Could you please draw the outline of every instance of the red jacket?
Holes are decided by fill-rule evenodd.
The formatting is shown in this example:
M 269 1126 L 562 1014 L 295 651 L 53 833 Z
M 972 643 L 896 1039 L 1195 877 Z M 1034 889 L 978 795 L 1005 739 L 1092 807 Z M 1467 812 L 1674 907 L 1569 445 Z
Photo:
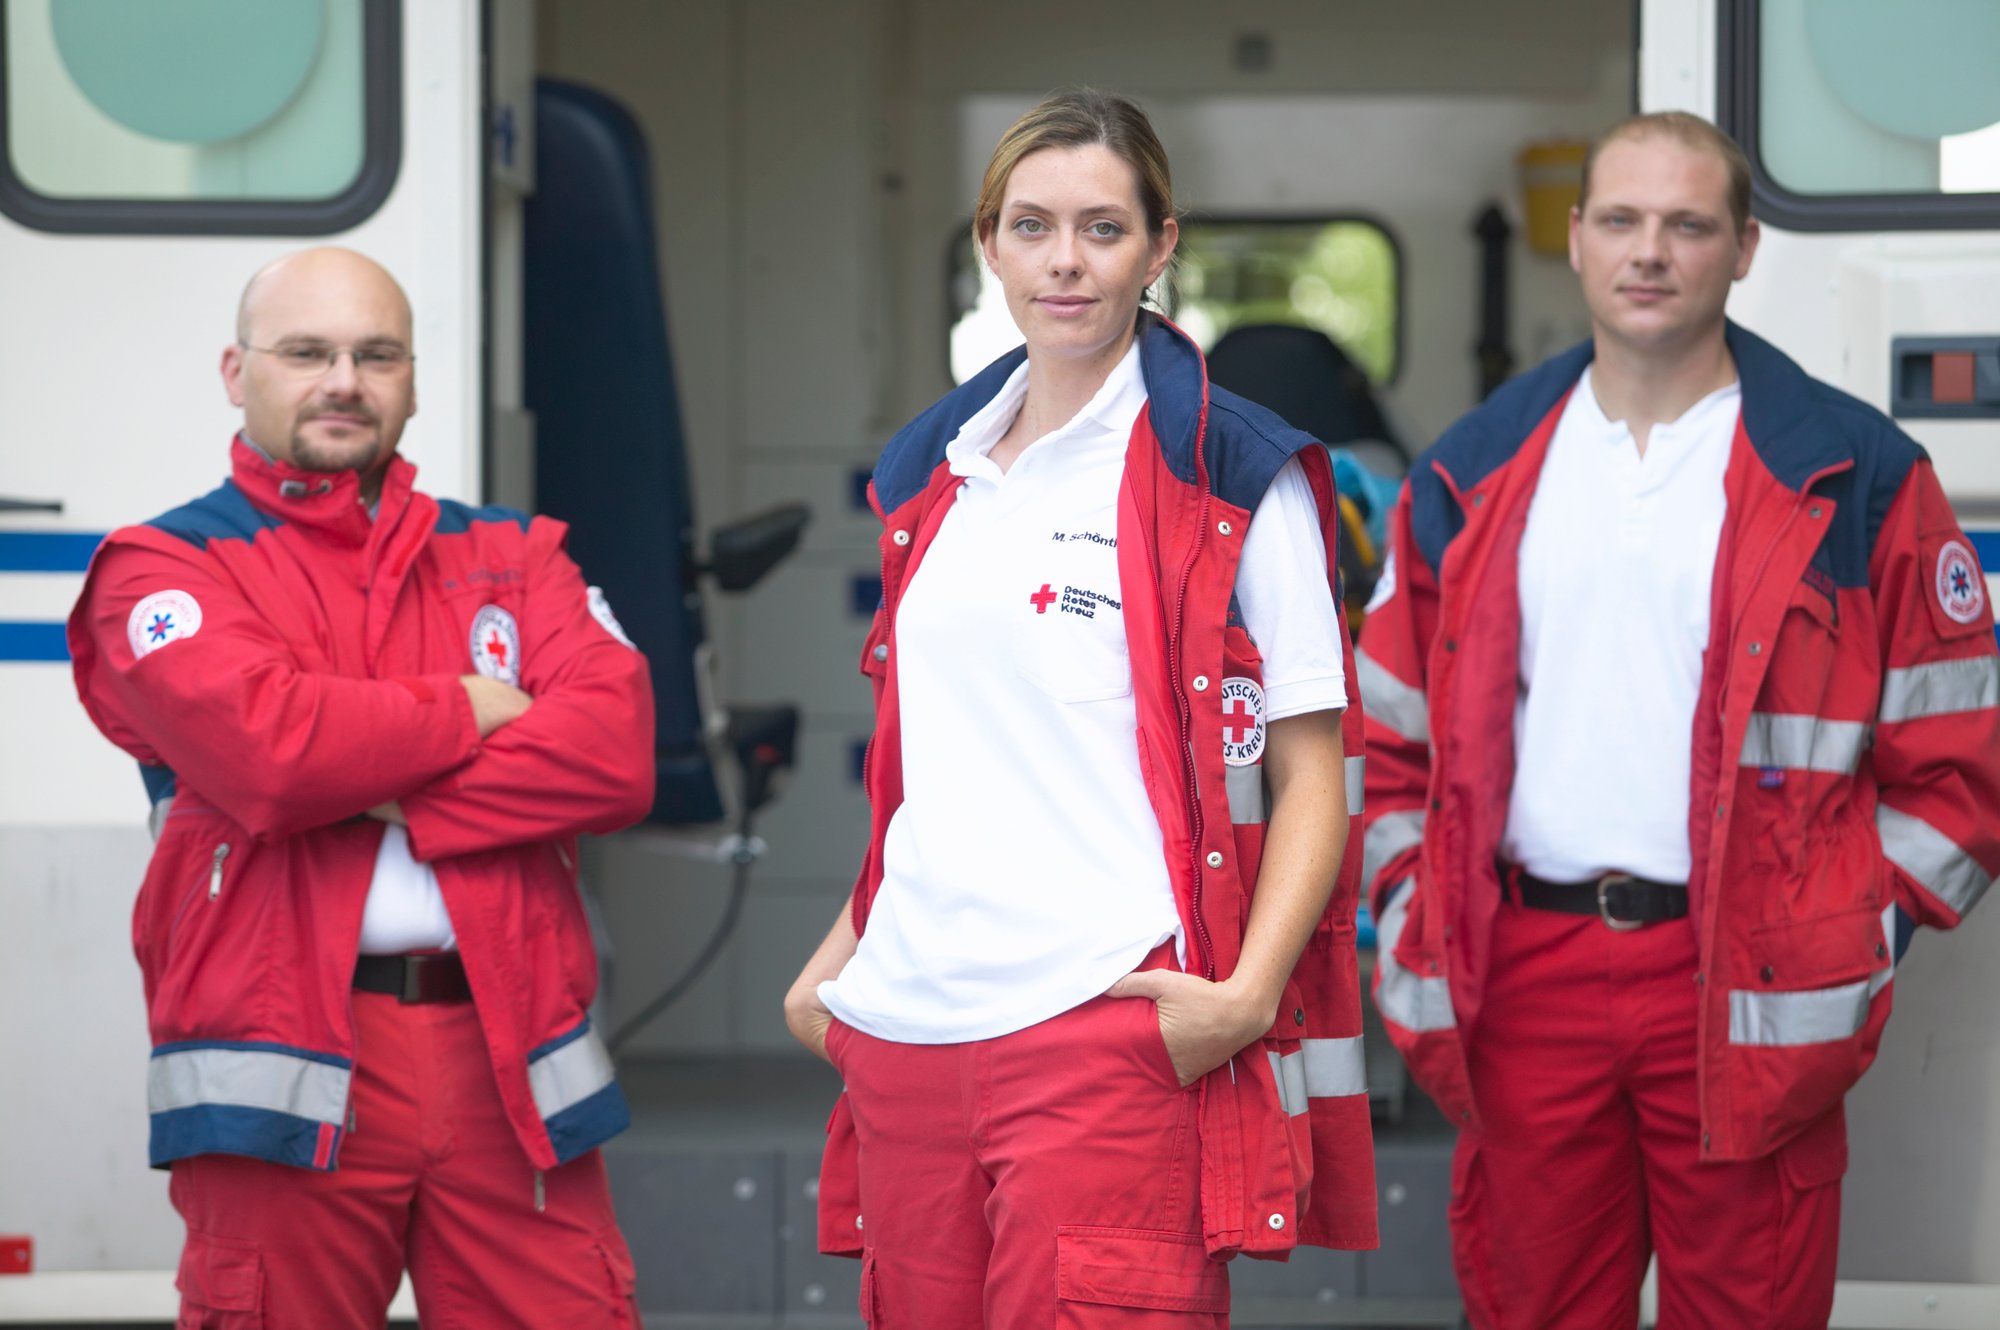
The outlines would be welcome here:
M 152 1164 L 219 1151 L 319 1169 L 334 1168 L 346 1120 L 354 1047 L 350 992 L 362 915 L 384 826 L 364 811 L 400 800 L 413 854 L 434 868 L 487 1036 L 499 1088 L 524 1150 L 539 1168 L 553 1167 L 618 1132 L 629 1118 L 608 1057 L 585 1015 L 597 984 L 593 950 L 575 886 L 576 834 L 614 830 L 641 817 L 652 799 L 652 699 L 644 657 L 624 643 L 564 552 L 564 525 L 498 508 L 473 509 L 413 492 L 414 467 L 394 459 L 372 522 L 351 473 L 311 474 L 269 461 L 237 439 L 231 481 L 185 507 L 110 535 L 96 555 L 68 630 L 79 694 L 98 728 L 140 762 L 157 799 L 172 799 L 133 916 L 154 1049 L 149 1075 Z M 513 681 L 536 698 L 528 712 L 481 742 L 459 676 L 477 671 Z
M 1148 315 L 1141 325 L 1141 362 L 1150 399 L 1130 438 L 1118 509 L 1118 560 L 1138 719 L 1137 741 L 1189 947 L 1189 971 L 1223 979 L 1236 965 L 1264 836 L 1261 771 L 1224 762 L 1224 730 L 1243 723 L 1225 714 L 1223 681 L 1241 677 L 1257 682 L 1259 656 L 1231 606 L 1237 564 L 1251 512 L 1281 465 L 1300 455 L 1320 506 L 1330 581 L 1336 581 L 1338 514 L 1325 450 L 1263 409 L 1209 386 L 1200 353 L 1177 329 Z M 1261 1043 L 1205 1077 L 1200 1088 L 1201 1188 L 1208 1249 L 1212 1255 L 1283 1256 L 1300 1243 L 1359 1250 L 1377 1244 L 1372 1146 L 1360 1042 L 1361 1014 L 1355 943 L 1360 844 L 1352 837 L 1331 901 L 1285 991 L 1277 1021 Z M 1026 354 L 1018 349 L 963 385 L 901 431 L 884 452 L 869 492 L 883 520 L 883 598 L 861 664 L 874 683 L 877 717 L 864 777 L 872 810 L 870 843 L 854 893 L 853 926 L 862 933 L 882 877 L 883 836 L 902 797 L 895 622 L 901 592 L 942 522 L 958 484 L 944 460 L 944 448 L 966 420 L 993 398 Z M 820 1244 L 824 1251 L 859 1255 L 858 1174 L 852 1121 L 844 1097 L 835 1107 L 820 1187 Z M 1359 806 L 1360 708 L 1351 705 L 1344 719 L 1350 803 Z
M 1772 1152 L 1829 1112 L 1870 1064 L 1890 1008 L 1894 968 L 1914 922 L 1950 928 L 1978 901 L 2000 867 L 2000 665 L 1982 574 L 1921 449 L 1872 408 L 1810 378 L 1770 345 L 1731 325 L 1727 336 L 1742 382 L 1742 412 L 1725 479 L 1727 507 L 1712 589 L 1712 626 L 1693 730 L 1690 906 L 1699 941 L 1699 1081 L 1704 1159 L 1746 1159 Z M 1476 1120 L 1460 1039 L 1476 1037 L 1499 887 L 1495 867 L 1511 789 L 1519 632 L 1518 553 L 1536 480 L 1562 408 L 1591 354 L 1587 344 L 1506 385 L 1419 459 L 1392 519 L 1393 573 L 1366 625 L 1358 668 L 1369 706 L 1365 861 L 1381 937 L 1376 1001 L 1419 1082 L 1456 1118 Z

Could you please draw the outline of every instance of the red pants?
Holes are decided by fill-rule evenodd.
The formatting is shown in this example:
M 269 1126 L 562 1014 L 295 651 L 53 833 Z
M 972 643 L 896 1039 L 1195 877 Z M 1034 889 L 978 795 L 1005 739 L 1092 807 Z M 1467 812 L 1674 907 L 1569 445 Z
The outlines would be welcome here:
M 474 1006 L 470 1002 L 404 1005 L 392 996 L 354 993 L 358 1048 L 352 1100 L 354 1125 L 344 1140 L 337 1171 L 313 1172 L 238 1156 L 202 1155 L 173 1164 L 170 1196 L 189 1228 L 177 1278 L 183 1301 L 179 1326 L 241 1330 L 380 1326 L 407 1262 L 425 1330 L 487 1330 L 491 1327 L 638 1328 L 632 1261 L 616 1226 L 602 1160 L 594 1150 L 539 1179 L 504 1117 Z
M 1094 1327 L 1218 1330 L 1227 1325 L 1228 1267 L 1207 1259 L 1200 1215 L 1196 1092 L 1179 1087 L 1150 1000 L 1099 998 L 1030 1028 L 993 1039 L 952 1045 L 912 1045 L 879 1040 L 834 1022 L 828 1047 L 845 1080 L 859 1138 L 864 1250 L 861 1311 L 871 1330 L 1083 1330 Z
M 1639 1288 L 1652 1252 L 1659 1257 L 1659 1330 L 1823 1330 L 1831 1311 L 1845 1147 L 1844 1119 L 1837 1110 L 1773 1156 L 1746 1162 L 1700 1163 L 1696 1069 L 1696 942 L 1687 919 L 1619 933 L 1595 919 L 1505 905 L 1499 910 L 1484 1007 L 1468 1042 L 1469 1070 L 1481 1128 L 1461 1135 L 1454 1179 L 1454 1253 L 1469 1312 L 1480 1330 L 1629 1330 L 1637 1324 Z

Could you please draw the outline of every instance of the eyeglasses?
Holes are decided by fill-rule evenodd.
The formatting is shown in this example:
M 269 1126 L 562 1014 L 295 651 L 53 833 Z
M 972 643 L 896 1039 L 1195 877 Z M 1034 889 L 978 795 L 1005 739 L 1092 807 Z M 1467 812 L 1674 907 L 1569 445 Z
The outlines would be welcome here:
M 261 347 L 239 342 L 245 350 L 256 351 L 273 357 L 286 370 L 301 374 L 321 375 L 333 369 L 342 353 L 349 354 L 358 373 L 386 377 L 400 372 L 413 364 L 415 356 L 403 347 L 391 345 L 351 347 L 309 342 L 287 344 L 277 347 Z

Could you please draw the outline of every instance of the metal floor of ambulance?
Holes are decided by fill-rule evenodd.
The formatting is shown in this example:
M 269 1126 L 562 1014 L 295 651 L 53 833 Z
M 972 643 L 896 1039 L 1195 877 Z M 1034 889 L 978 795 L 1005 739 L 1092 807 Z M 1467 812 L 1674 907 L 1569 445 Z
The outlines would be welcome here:
M 825 1122 L 840 1086 L 830 1067 L 798 1058 L 625 1060 L 619 1074 L 633 1109 L 633 1127 L 604 1147 L 617 1210 L 638 1270 L 638 1296 L 648 1330 L 858 1330 L 859 1261 L 819 1255 L 815 1242 L 816 1186 Z M 1376 1125 L 1376 1144 L 1382 1247 L 1366 1254 L 1303 1249 L 1288 1263 L 1242 1260 L 1232 1263 L 1233 1325 L 1239 1330 L 1304 1326 L 1455 1327 L 1460 1315 L 1447 1247 L 1446 1205 L 1452 1132 L 1414 1090 L 1408 1113 L 1397 1126 Z

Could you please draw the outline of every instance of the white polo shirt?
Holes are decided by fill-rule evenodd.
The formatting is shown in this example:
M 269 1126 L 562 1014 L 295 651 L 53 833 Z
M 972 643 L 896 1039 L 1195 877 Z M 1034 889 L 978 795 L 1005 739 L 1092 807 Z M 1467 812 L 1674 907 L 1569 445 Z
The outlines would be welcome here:
M 880 1038 L 926 1044 L 985 1039 L 1028 1027 L 1099 995 L 1180 928 L 1158 827 L 1138 762 L 1136 716 L 1117 562 L 1117 501 L 1128 440 L 1146 396 L 1136 343 L 1077 417 L 1031 444 L 1004 474 L 986 455 L 1012 425 L 1027 392 L 1025 364 L 947 447 L 947 462 L 963 484 L 903 595 L 895 629 L 905 797 L 886 831 L 883 880 L 854 958 L 819 994 L 841 1021 Z M 1346 705 L 1339 634 L 1315 503 L 1297 461 L 1286 466 L 1253 514 L 1236 587 L 1246 626 L 1264 655 L 1267 720 Z
M 1662 881 L 1686 882 L 1691 868 L 1688 835 L 1693 722 L 1710 628 L 1711 583 L 1726 504 L 1724 478 L 1740 412 L 1740 387 L 1734 383 L 1703 398 L 1672 423 L 1653 426 L 1643 459 L 1626 424 L 1605 417 L 1585 370 L 1554 432 L 1527 519 L 1518 562 L 1521 607 L 1520 688 L 1515 711 L 1515 775 L 1501 853 L 1540 878 L 1582 882 L 1616 870 Z

